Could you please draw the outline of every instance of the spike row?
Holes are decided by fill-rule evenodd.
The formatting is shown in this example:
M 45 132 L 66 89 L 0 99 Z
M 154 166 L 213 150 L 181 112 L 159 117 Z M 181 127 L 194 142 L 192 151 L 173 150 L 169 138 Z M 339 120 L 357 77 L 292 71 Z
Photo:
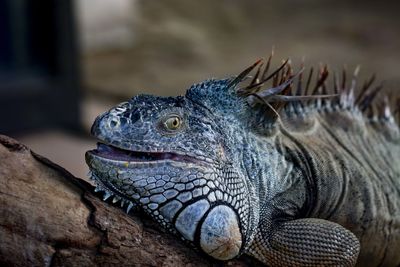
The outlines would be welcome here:
M 267 75 L 273 53 L 271 53 L 262 71 L 263 63 L 259 60 L 240 74 L 235 80 L 237 84 L 244 80 L 244 77 L 252 71 L 258 66 L 255 76 L 247 86 L 237 89 L 237 93 L 243 97 L 247 97 L 251 106 L 256 102 L 265 104 L 265 101 L 261 101 L 255 94 L 264 98 L 269 104 L 268 110 L 273 109 L 272 117 L 276 117 L 276 112 L 287 106 L 293 110 L 300 111 L 304 106 L 301 102 L 313 100 L 317 109 L 328 108 L 334 107 L 331 104 L 338 104 L 341 108 L 348 109 L 352 109 L 356 108 L 363 112 L 370 118 L 375 117 L 385 120 L 393 121 L 398 109 L 396 107 L 391 113 L 389 107 L 387 100 L 384 105 L 373 104 L 373 101 L 382 89 L 382 84 L 376 87 L 371 87 L 375 79 L 375 74 L 361 86 L 358 94 L 355 94 L 360 66 L 355 67 L 352 77 L 350 87 L 347 87 L 347 66 L 343 67 L 341 78 L 334 71 L 333 76 L 333 87 L 329 93 L 326 84 L 329 73 L 327 65 L 321 65 L 311 95 L 307 94 L 310 86 L 313 74 L 313 68 L 310 69 L 305 87 L 302 86 L 304 63 L 302 61 L 301 70 L 293 76 L 291 64 L 289 59 L 285 60 L 279 68 L 269 75 Z M 272 88 L 262 90 L 263 85 L 272 78 Z M 298 81 L 295 95 L 292 95 L 292 85 L 296 77 Z
M 125 211 L 128 215 L 132 208 L 136 208 L 138 204 L 133 203 L 132 201 L 128 200 L 116 195 L 112 192 L 103 186 L 99 180 L 95 176 L 90 170 L 88 174 L 89 178 L 94 181 L 96 185 L 94 189 L 94 192 L 98 193 L 99 192 L 103 192 L 103 201 L 107 201 L 110 197 L 113 197 L 112 202 L 114 204 L 116 204 L 119 200 L 120 202 L 120 206 L 122 209 L 125 205 L 126 206 Z

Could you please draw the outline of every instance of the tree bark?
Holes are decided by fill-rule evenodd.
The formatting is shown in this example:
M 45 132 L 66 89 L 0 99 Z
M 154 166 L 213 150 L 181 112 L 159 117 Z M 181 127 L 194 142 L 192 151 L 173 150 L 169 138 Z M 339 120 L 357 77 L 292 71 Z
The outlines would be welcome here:
M 253 266 L 258 263 L 246 257 L 224 263 L 215 261 L 188 247 L 177 238 L 163 231 L 152 221 L 140 212 L 128 216 L 119 206 L 100 201 L 101 194 L 94 193 L 92 184 L 75 177 L 59 166 L 33 152 L 23 145 L 8 137 L 0 135 L 0 266 L 197 266 Z

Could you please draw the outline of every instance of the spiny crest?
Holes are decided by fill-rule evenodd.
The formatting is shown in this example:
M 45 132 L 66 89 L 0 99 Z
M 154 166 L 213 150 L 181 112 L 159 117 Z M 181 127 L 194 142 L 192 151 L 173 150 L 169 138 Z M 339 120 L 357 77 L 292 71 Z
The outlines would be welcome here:
M 192 85 L 186 93 L 186 97 L 195 102 L 205 107 L 209 110 L 216 115 L 225 116 L 231 117 L 241 113 L 246 106 L 245 100 L 238 95 L 235 90 L 232 90 L 231 79 L 225 79 L 219 80 L 211 79 L 200 83 Z
M 327 65 L 321 65 L 318 70 L 314 79 L 314 67 L 309 70 L 308 75 L 304 75 L 304 64 L 302 63 L 299 71 L 294 72 L 289 60 L 285 60 L 275 71 L 269 73 L 273 52 L 266 61 L 259 60 L 249 67 L 244 70 L 240 74 L 230 81 L 229 86 L 232 90 L 236 91 L 237 95 L 246 100 L 249 105 L 256 111 L 256 116 L 263 116 L 264 121 L 273 122 L 277 121 L 282 114 L 289 116 L 306 116 L 308 110 L 313 109 L 318 111 L 325 110 L 331 111 L 338 110 L 358 110 L 364 113 L 367 117 L 374 121 L 393 122 L 397 119 L 398 124 L 400 121 L 400 96 L 396 99 L 380 93 L 383 85 L 372 86 L 375 80 L 375 74 L 369 79 L 359 88 L 357 88 L 357 80 L 359 67 L 356 68 L 348 83 L 347 70 L 344 68 L 340 76 L 335 71 L 333 74 L 333 86 L 328 86 L 329 71 Z M 255 70 L 255 73 L 252 77 L 248 74 Z M 241 87 L 237 86 L 246 82 L 251 81 Z M 383 95 L 378 103 L 378 95 Z M 267 83 L 271 83 L 271 87 L 266 87 Z

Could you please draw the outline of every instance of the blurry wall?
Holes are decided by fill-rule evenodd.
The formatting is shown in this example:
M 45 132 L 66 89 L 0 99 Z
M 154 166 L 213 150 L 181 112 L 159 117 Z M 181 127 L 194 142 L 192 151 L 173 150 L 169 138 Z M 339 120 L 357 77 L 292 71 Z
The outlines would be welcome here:
M 182 94 L 189 85 L 211 77 L 223 77 L 236 74 L 260 57 L 267 56 L 273 46 L 276 52 L 275 65 L 285 58 L 290 57 L 296 66 L 304 56 L 307 65 L 317 65 L 321 63 L 328 63 L 332 69 L 341 69 L 345 63 L 350 70 L 360 63 L 361 67 L 360 79 L 366 78 L 374 72 L 378 72 L 378 78 L 386 81 L 386 88 L 398 88 L 400 83 L 400 40 L 398 11 L 400 6 L 398 1 L 352 1 L 340 0 L 268 1 L 254 0 L 220 1 L 208 0 L 198 1 L 176 0 L 120 0 L 116 1 L 98 0 L 78 0 L 81 36 L 83 43 L 83 57 L 84 81 L 89 93 L 119 100 L 140 93 L 148 93 L 166 95 Z
M 28 131 L 46 128 L 59 128 L 80 130 L 79 109 L 78 103 L 80 94 L 79 70 L 75 31 L 73 7 L 70 0 L 44 0 L 40 1 L 18 0 L 1 0 L 0 6 L 0 133 L 24 133 Z

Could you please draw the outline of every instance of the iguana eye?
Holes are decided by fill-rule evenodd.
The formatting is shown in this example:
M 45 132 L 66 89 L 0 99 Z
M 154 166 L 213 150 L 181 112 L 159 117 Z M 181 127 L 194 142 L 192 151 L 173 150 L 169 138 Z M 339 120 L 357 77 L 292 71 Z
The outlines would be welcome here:
M 171 115 L 171 116 L 165 119 L 163 123 L 164 128 L 169 131 L 175 131 L 181 128 L 182 124 L 182 118 L 177 115 Z

